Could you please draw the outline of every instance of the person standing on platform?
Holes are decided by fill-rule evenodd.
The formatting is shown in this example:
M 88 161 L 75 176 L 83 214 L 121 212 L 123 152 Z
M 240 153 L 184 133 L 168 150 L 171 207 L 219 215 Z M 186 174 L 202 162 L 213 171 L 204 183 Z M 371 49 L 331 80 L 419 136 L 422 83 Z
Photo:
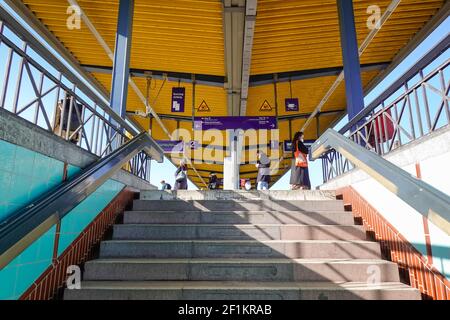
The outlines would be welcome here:
M 258 158 L 256 166 L 258 169 L 257 186 L 257 190 L 267 190 L 269 189 L 270 177 L 270 160 L 267 155 L 263 152 L 258 150 L 257 155 Z
M 162 191 L 171 190 L 172 188 L 170 184 L 165 182 L 165 180 L 162 180 L 161 183 L 161 188 L 160 190 Z
M 216 174 L 215 173 L 211 173 L 209 177 L 209 181 L 208 188 L 210 190 L 217 190 L 218 188 L 218 179 Z
M 175 186 L 174 190 L 187 190 L 188 188 L 187 175 L 187 170 L 188 170 L 185 159 L 184 161 L 183 159 L 180 163 L 180 164 L 175 173 Z
M 304 145 L 304 136 L 303 132 L 297 132 L 294 137 L 292 145 L 293 145 L 293 157 L 290 182 L 292 190 L 300 190 L 298 189 L 311 190 L 311 185 L 309 176 L 308 163 L 307 156 L 309 152 L 308 148 Z

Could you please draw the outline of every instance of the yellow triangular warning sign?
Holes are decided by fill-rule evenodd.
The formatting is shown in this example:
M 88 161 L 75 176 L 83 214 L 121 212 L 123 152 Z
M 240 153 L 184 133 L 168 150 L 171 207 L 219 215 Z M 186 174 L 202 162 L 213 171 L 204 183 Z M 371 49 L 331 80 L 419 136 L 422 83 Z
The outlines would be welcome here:
M 200 112 L 209 112 L 211 111 L 209 107 L 205 101 L 204 99 L 198 108 L 197 111 Z
M 272 107 L 271 106 L 267 100 L 265 100 L 260 109 L 260 111 L 272 111 Z

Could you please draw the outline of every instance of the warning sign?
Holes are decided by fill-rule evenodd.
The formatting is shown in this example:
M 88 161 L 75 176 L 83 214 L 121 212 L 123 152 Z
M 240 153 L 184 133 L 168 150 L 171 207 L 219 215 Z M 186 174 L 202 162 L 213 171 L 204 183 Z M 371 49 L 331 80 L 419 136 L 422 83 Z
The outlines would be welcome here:
M 267 100 L 265 100 L 260 109 L 260 111 L 271 111 L 273 110 L 271 106 Z
M 205 101 L 204 99 L 198 108 L 197 111 L 200 112 L 209 112 L 211 111 L 209 107 Z

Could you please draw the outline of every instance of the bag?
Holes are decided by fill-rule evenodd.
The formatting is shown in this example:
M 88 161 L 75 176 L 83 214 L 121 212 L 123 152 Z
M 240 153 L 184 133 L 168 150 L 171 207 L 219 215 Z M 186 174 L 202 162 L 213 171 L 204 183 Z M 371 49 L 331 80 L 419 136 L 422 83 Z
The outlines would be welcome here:
M 177 175 L 176 178 L 176 182 L 180 182 L 186 179 L 186 175 L 184 171 L 180 171 Z
M 209 189 L 212 190 L 216 190 L 217 188 L 217 183 L 215 182 L 209 184 Z
M 305 154 L 298 150 L 298 143 L 296 146 L 296 151 L 294 155 L 295 155 L 295 166 L 298 167 L 307 168 L 308 166 L 308 162 Z

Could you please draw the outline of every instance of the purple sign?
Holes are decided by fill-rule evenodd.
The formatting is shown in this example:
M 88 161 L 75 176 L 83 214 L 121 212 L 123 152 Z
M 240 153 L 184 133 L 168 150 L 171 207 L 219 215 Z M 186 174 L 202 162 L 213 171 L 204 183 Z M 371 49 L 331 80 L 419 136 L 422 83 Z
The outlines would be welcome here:
M 284 148 L 283 146 L 284 153 L 291 153 L 293 150 L 293 145 L 292 141 L 288 140 L 285 140 L 284 143 Z
M 283 145 L 284 153 L 290 153 L 294 151 L 294 146 L 291 140 L 285 140 Z M 311 147 L 315 142 L 315 140 L 306 140 L 305 139 L 304 144 L 306 147 Z
M 176 154 L 183 153 L 184 151 L 184 142 L 182 141 L 177 141 L 163 140 L 159 140 L 161 141 L 157 141 L 158 145 L 162 148 L 165 154 Z
M 238 129 L 247 130 L 251 129 L 258 130 L 272 130 L 277 129 L 277 121 L 276 117 L 196 117 L 194 120 L 194 130 L 234 130 Z
M 185 108 L 185 88 L 179 87 L 176 87 L 172 88 L 172 104 L 171 109 L 172 113 L 180 113 L 184 112 Z
M 299 99 L 297 98 L 288 98 L 290 99 L 286 99 L 285 102 L 286 112 L 298 112 L 299 110 Z

